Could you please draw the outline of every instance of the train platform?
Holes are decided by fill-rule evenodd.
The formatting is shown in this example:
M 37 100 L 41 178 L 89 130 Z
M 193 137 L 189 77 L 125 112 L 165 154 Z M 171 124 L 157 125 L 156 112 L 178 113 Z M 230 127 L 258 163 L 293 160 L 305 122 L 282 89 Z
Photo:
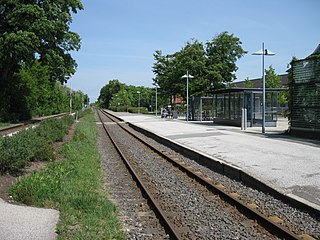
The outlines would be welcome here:
M 181 119 L 165 119 L 153 116 L 140 114 L 134 114 L 119 112 L 113 113 L 125 121 L 145 129 L 170 140 L 211 157 L 216 160 L 242 171 L 279 192 L 295 200 L 303 203 L 314 209 L 320 210 L 320 141 L 296 138 L 283 134 L 288 125 L 286 120 L 280 121 L 278 127 L 267 127 L 265 135 L 261 133 L 261 127 L 255 127 L 242 130 L 238 127 L 213 124 L 212 121 L 204 122 L 187 122 Z

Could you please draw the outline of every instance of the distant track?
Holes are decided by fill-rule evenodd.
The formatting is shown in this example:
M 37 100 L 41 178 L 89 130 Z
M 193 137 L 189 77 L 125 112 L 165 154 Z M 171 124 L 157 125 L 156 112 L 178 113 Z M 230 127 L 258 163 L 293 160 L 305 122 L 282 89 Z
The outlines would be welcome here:
M 5 127 L 0 128 L 0 136 L 12 135 L 10 134 L 12 134 L 34 126 L 36 124 L 44 120 L 52 118 L 57 118 L 69 115 L 69 113 L 61 113 L 63 114 L 59 114 L 47 116 L 30 120 L 20 123 Z

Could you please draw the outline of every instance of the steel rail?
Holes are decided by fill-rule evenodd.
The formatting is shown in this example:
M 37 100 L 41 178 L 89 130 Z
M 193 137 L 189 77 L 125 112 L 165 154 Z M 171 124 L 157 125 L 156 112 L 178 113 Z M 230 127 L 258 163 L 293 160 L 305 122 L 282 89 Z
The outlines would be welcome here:
M 128 130 L 117 122 L 120 127 L 138 140 L 150 148 L 155 152 L 167 160 L 191 177 L 204 186 L 209 190 L 218 195 L 223 199 L 230 204 L 234 206 L 242 213 L 248 217 L 254 219 L 262 226 L 271 233 L 281 238 L 288 239 L 302 239 L 300 237 L 279 224 L 269 219 L 269 217 L 262 214 L 242 201 L 225 191 L 219 184 L 215 185 L 216 184 L 211 183 L 211 180 L 207 180 L 206 178 L 191 170 L 177 161 L 173 159 L 164 152 L 157 149 L 144 140 Z M 109 113 L 103 111 L 104 114 L 114 116 Z
M 57 118 L 65 116 L 69 114 L 70 113 L 61 113 L 63 114 L 52 115 L 37 119 L 33 119 L 20 123 L 13 125 L 0 128 L 0 136 L 4 136 L 13 132 L 20 131 L 18 130 L 23 130 L 29 127 L 30 126 L 32 126 L 36 123 L 49 119 L 53 118 Z
M 144 185 L 142 180 L 138 175 L 131 165 L 129 161 L 125 156 L 116 143 L 114 139 L 110 133 L 107 129 L 100 115 L 98 109 L 98 116 L 102 124 L 104 129 L 111 141 L 113 145 L 122 159 L 127 168 L 137 183 L 140 187 L 140 188 L 151 204 L 156 213 L 161 217 L 161 219 L 165 226 L 165 229 L 169 232 L 171 237 L 178 240 L 183 239 L 179 231 L 169 219 L 166 215 L 165 211 L 163 211 L 160 205 L 157 201 L 147 189 L 148 188 Z

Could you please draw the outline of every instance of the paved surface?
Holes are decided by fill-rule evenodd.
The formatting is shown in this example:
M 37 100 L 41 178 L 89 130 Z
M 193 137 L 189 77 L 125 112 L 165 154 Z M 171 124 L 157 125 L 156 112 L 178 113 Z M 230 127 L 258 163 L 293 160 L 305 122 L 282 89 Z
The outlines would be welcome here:
M 31 207 L 19 206 L 7 203 L 0 198 L 0 240 L 51 240 L 56 239 L 57 234 L 55 232 L 56 225 L 59 219 L 59 212 L 55 210 L 49 209 L 44 209 Z
M 211 122 L 187 122 L 179 120 L 163 119 L 157 117 L 145 115 L 135 115 L 128 113 L 115 113 L 120 117 L 126 121 L 153 132 L 185 146 L 206 154 L 227 164 L 241 169 L 248 174 L 256 178 L 282 193 L 305 203 L 315 208 L 320 209 L 320 142 L 296 138 L 281 134 L 287 127 L 287 121 L 282 120 L 278 127 L 266 127 L 266 134 L 261 134 L 261 128 L 256 127 L 241 131 L 239 127 L 215 125 Z

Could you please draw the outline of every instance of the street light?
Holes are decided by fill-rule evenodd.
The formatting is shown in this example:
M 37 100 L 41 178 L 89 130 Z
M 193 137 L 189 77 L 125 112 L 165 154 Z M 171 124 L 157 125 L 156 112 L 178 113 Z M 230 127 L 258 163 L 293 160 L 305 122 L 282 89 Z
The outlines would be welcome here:
M 140 114 L 140 93 L 142 92 L 138 91 L 137 92 L 139 96 L 138 101 L 138 114 Z
M 156 101 L 155 105 L 156 111 L 156 118 L 157 116 L 158 110 L 157 112 L 158 108 L 158 96 L 157 89 L 159 88 L 158 84 L 155 83 L 154 86 L 155 86 L 156 94 Z
M 187 70 L 187 74 L 184 75 L 180 78 L 184 78 L 188 79 L 186 81 L 187 86 L 186 93 L 187 104 L 187 108 L 186 119 L 187 117 L 186 121 L 188 122 L 189 118 L 189 98 L 188 100 L 189 96 L 188 88 L 189 82 L 189 78 L 194 78 L 193 76 L 188 73 L 188 72 Z
M 262 46 L 262 50 L 259 51 L 252 54 L 253 55 L 262 55 L 262 76 L 263 84 L 262 82 L 263 87 L 262 94 L 263 94 L 262 105 L 262 133 L 265 133 L 265 94 L 265 77 L 264 60 L 264 56 L 272 56 L 276 54 L 272 52 L 266 49 L 265 50 L 264 43 L 263 41 Z
M 70 115 L 72 112 L 72 89 L 70 76 L 66 75 L 64 77 L 67 81 L 70 80 L 70 97 L 69 101 Z

